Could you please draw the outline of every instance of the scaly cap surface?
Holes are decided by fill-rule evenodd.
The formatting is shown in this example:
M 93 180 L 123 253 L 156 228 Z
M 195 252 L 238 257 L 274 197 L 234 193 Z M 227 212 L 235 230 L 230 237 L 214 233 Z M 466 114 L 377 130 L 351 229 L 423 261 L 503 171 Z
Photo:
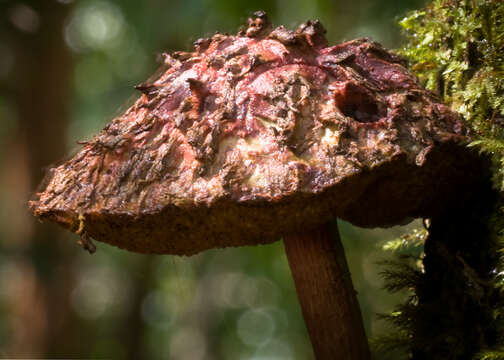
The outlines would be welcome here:
M 134 251 L 159 253 L 192 254 L 208 248 L 273 242 L 289 232 L 316 226 L 336 216 L 362 226 L 387 226 L 403 222 L 413 217 L 429 216 L 471 181 L 479 170 L 469 165 L 466 149 L 457 144 L 464 140 L 465 131 L 459 119 L 431 93 L 423 89 L 398 58 L 376 43 L 363 38 L 329 47 L 319 21 L 309 21 L 292 32 L 281 26 L 273 30 L 264 12 L 255 14 L 246 29 L 233 36 L 219 34 L 196 41 L 194 52 L 165 54 L 163 71 L 155 81 L 136 86 L 143 94 L 125 113 L 111 122 L 72 159 L 53 169 L 47 184 L 29 205 L 38 218 L 55 221 L 75 232 Z

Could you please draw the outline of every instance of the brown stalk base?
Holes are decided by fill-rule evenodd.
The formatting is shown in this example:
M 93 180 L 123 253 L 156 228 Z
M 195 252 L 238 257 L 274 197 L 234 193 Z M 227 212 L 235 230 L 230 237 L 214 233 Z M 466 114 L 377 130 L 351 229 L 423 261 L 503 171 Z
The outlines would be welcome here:
M 340 239 L 336 223 L 333 225 L 326 224 L 310 232 L 289 235 L 284 238 L 284 245 L 302 309 L 303 316 L 308 330 L 317 360 L 369 360 L 371 356 L 362 322 L 362 317 Z

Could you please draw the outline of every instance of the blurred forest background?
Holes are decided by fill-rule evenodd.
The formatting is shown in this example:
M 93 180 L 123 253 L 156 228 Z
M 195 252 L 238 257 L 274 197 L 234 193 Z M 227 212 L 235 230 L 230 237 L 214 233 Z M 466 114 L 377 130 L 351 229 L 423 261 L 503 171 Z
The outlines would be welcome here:
M 50 224 L 40 224 L 27 212 L 27 201 L 35 191 L 48 165 L 61 160 L 78 149 L 75 141 L 89 139 L 120 111 L 134 94 L 133 86 L 148 78 L 158 66 L 155 58 L 163 51 L 190 50 L 193 40 L 216 31 L 234 33 L 254 10 L 266 10 L 274 23 L 294 27 L 308 19 L 319 18 L 327 30 L 330 44 L 366 35 L 390 48 L 401 47 L 400 31 L 396 23 L 408 10 L 422 7 L 424 0 L 352 0 L 249 0 L 166 0 L 132 1 L 122 0 L 0 0 L 0 357 L 210 360 L 265 360 L 312 359 L 313 356 L 281 241 L 268 246 L 213 250 L 193 257 L 151 256 L 130 253 L 99 243 L 97 251 L 92 257 L 76 245 L 77 237 Z M 375 314 L 390 311 L 401 298 L 384 292 L 377 262 L 391 256 L 380 249 L 384 242 L 402 234 L 405 229 L 365 230 L 340 222 L 340 229 L 369 337 L 388 331 Z

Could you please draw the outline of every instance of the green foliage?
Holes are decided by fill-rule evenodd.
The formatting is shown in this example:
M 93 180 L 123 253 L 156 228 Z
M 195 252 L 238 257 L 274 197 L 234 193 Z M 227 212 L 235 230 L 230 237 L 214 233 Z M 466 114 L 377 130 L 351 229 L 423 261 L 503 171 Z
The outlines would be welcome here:
M 376 337 L 370 341 L 374 353 L 383 356 L 391 355 L 398 352 L 402 353 L 402 357 L 410 357 L 411 349 L 411 342 L 414 330 L 413 327 L 419 314 L 418 309 L 418 298 L 415 290 L 419 287 L 422 280 L 422 271 L 423 245 L 428 233 L 426 229 L 415 229 L 395 239 L 387 241 L 382 247 L 383 251 L 393 252 L 396 256 L 396 260 L 392 260 L 382 261 L 377 264 L 384 267 L 380 274 L 384 281 L 384 289 L 391 293 L 406 292 L 409 296 L 404 303 L 397 305 L 393 311 L 387 314 L 378 314 L 378 318 L 388 323 L 393 328 L 388 332 Z M 417 252 L 416 256 L 410 255 Z
M 504 348 L 500 348 L 500 349 L 493 351 L 488 351 L 484 353 L 477 355 L 477 359 L 480 360 L 504 360 Z
M 426 87 L 436 92 L 456 111 L 462 115 L 473 132 L 473 146 L 477 146 L 481 151 L 492 155 L 494 166 L 494 183 L 497 188 L 504 190 L 504 2 L 497 0 L 434 0 L 425 10 L 412 12 L 400 22 L 408 40 L 406 47 L 400 52 L 412 62 L 412 69 L 420 78 Z
M 421 276 L 421 269 L 414 257 L 406 256 L 400 256 L 399 260 L 391 261 L 386 261 L 378 263 L 386 268 L 381 273 L 381 275 L 385 281 L 385 289 L 390 292 L 395 293 L 400 291 L 414 288 L 420 280 Z M 401 312 L 394 312 L 394 317 Z M 411 299 L 410 299 L 411 302 L 416 302 Z
M 426 229 L 413 229 L 411 232 L 404 234 L 398 238 L 391 240 L 387 241 L 381 248 L 385 251 L 393 251 L 395 252 L 400 251 L 401 253 L 406 251 L 408 252 L 410 251 L 417 252 L 422 250 L 423 244 L 428 233 Z
M 504 191 L 504 2 L 496 0 L 435 0 L 424 9 L 412 12 L 400 22 L 408 41 L 406 45 L 400 52 L 409 59 L 412 69 L 426 87 L 435 92 L 448 104 L 463 117 L 471 132 L 472 142 L 468 145 L 491 156 L 493 167 L 493 186 L 500 191 Z M 477 236 L 479 243 L 477 248 L 471 248 L 469 243 L 455 246 L 445 253 L 439 250 L 439 243 L 443 244 L 456 234 L 462 238 L 466 237 L 447 222 L 443 226 L 453 228 L 444 233 L 438 231 L 434 237 L 424 230 L 391 241 L 383 248 L 401 253 L 428 240 L 432 243 L 438 243 L 428 256 L 429 264 L 418 262 L 414 264 L 401 262 L 389 263 L 382 274 L 386 282 L 386 289 L 393 292 L 406 289 L 410 291 L 410 297 L 391 314 L 382 317 L 397 327 L 397 334 L 378 341 L 385 348 L 403 347 L 414 358 L 428 354 L 432 359 L 434 353 L 429 350 L 429 344 L 425 343 L 426 350 L 414 350 L 422 347 L 422 328 L 426 323 L 426 319 L 437 311 L 439 322 L 443 318 L 449 319 L 451 315 L 443 313 L 443 307 L 424 308 L 436 303 L 424 302 L 421 298 L 425 289 L 429 289 L 438 281 L 445 281 L 426 274 L 422 266 L 455 272 L 451 266 L 445 267 L 443 262 L 453 262 L 459 273 L 443 275 L 460 284 L 453 287 L 452 297 L 461 297 L 477 304 L 478 308 L 474 310 L 488 317 L 489 326 L 481 325 L 482 330 L 494 334 L 482 342 L 474 355 L 474 348 L 469 351 L 472 355 L 452 353 L 457 358 L 461 357 L 476 360 L 491 360 L 504 359 L 504 279 L 502 270 L 504 266 L 504 216 L 501 200 L 494 213 L 482 219 L 473 208 L 467 211 L 471 220 L 488 234 Z M 416 345 L 404 346 L 404 339 L 411 339 Z M 440 287 L 439 292 L 446 295 L 449 291 Z M 495 263 L 489 269 L 484 267 L 487 262 Z M 451 324 L 456 338 L 456 324 Z M 441 343 L 440 349 L 446 350 L 446 344 Z M 499 255 L 497 261 L 492 260 L 495 253 Z M 429 279 L 430 284 L 426 288 L 425 279 Z M 475 261 L 478 257 L 487 261 Z
M 487 351 L 481 354 L 477 355 L 477 359 L 480 360 L 504 360 L 504 348 L 500 348 L 500 349 L 493 351 Z
M 409 295 L 406 302 L 396 307 L 392 313 L 380 316 L 396 329 L 375 340 L 375 350 L 380 353 L 401 349 L 412 359 L 503 359 L 504 331 L 504 305 L 502 273 L 502 239 L 495 230 L 500 226 L 498 219 L 502 219 L 502 214 L 496 212 L 494 204 L 497 199 L 488 182 L 487 190 L 481 190 L 467 209 L 458 206 L 446 215 L 434 219 L 427 229 L 412 232 L 423 236 L 405 235 L 389 243 L 401 242 L 401 246 L 386 246 L 398 256 L 398 260 L 382 263 L 385 267 L 381 274 L 385 281 L 385 289 L 392 292 L 406 291 Z M 416 256 L 410 255 L 412 251 L 417 251 L 425 240 L 425 251 Z

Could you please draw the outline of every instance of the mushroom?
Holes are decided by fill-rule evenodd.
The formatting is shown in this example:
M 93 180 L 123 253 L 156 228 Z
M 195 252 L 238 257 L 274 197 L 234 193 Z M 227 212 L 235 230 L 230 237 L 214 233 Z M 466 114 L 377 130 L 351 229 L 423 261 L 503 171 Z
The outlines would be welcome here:
M 478 177 L 477 159 L 462 146 L 467 134 L 460 120 L 431 93 L 421 88 L 417 80 L 403 65 L 401 59 L 369 39 L 359 39 L 328 47 L 323 26 L 317 21 L 308 21 L 292 32 L 281 26 L 274 30 L 263 11 L 248 20 L 248 27 L 235 36 L 219 34 L 195 42 L 195 51 L 164 54 L 164 65 L 155 80 L 136 86 L 143 94 L 125 113 L 112 121 L 71 159 L 51 171 L 42 189 L 29 204 L 33 214 L 43 220 L 51 220 L 80 235 L 80 242 L 87 250 L 94 251 L 90 238 L 140 253 L 191 255 L 210 248 L 264 244 L 283 239 L 305 319 L 317 359 L 369 359 L 370 355 L 358 305 L 336 226 L 331 230 L 327 222 L 336 217 L 364 227 L 388 226 L 405 223 L 414 218 L 435 216 Z

